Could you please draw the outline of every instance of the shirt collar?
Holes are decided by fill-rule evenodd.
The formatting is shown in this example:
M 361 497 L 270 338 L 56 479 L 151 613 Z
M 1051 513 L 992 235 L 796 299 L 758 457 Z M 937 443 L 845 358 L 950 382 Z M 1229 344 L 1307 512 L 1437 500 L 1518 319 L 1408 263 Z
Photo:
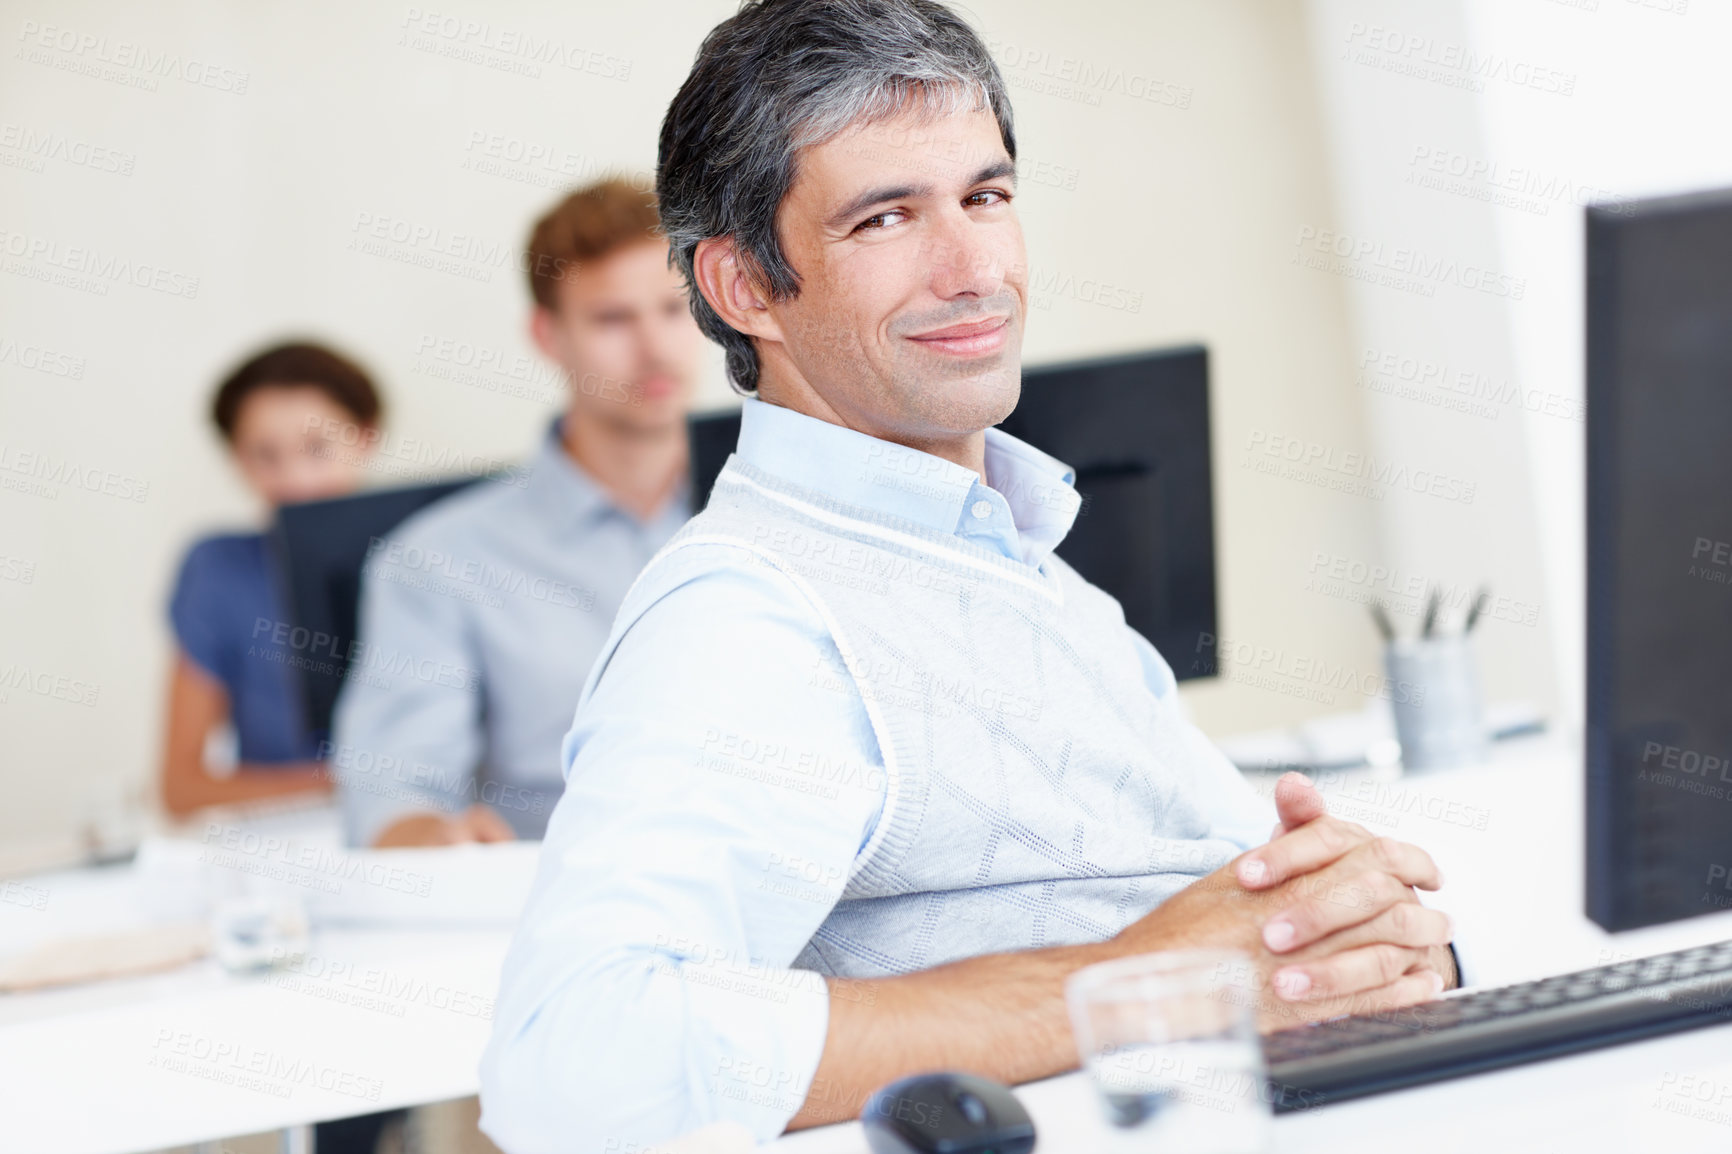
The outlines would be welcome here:
M 1074 469 L 1000 429 L 988 428 L 985 434 L 985 485 L 976 473 L 953 462 L 749 397 L 743 403 L 738 455 L 752 466 L 845 503 L 910 520 L 931 529 L 960 536 L 970 524 L 971 509 L 991 491 L 1003 498 L 1014 524 L 1006 552 L 1037 568 L 1063 540 L 1080 509 L 1081 498 L 1074 488 Z
M 1083 499 L 1074 487 L 1076 477 L 1074 468 L 996 427 L 985 430 L 985 461 L 986 485 L 1006 498 L 1026 559 L 1031 550 L 1040 559 L 1028 561 L 1035 567 L 1065 539 L 1080 510 Z
M 583 526 L 616 507 L 601 486 L 573 461 L 563 446 L 562 416 L 552 420 L 537 452 L 529 465 L 525 488 L 527 497 L 539 512 L 550 521 L 561 526 Z

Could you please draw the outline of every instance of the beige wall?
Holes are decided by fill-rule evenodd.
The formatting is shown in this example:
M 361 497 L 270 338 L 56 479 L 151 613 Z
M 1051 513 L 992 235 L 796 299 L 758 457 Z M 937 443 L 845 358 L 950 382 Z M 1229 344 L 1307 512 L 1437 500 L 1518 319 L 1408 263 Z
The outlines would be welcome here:
M 1732 150 L 1702 144 L 1725 139 L 1725 110 L 1732 105 L 1732 73 L 1724 67 L 1725 47 L 1732 39 L 1732 5 L 1668 0 L 1598 4 L 1590 12 L 1557 5 L 1515 6 L 1488 0 L 1467 0 L 1467 31 L 1482 53 L 1489 49 L 1523 61 L 1537 60 L 1578 79 L 1570 100 L 1542 99 L 1515 85 L 1490 86 L 1484 106 L 1486 157 L 1496 159 L 1505 174 L 1519 165 L 1550 197 L 1539 206 L 1521 198 L 1498 207 L 1496 222 L 1502 260 L 1532 277 L 1532 289 L 1509 323 L 1514 375 L 1531 395 L 1585 402 L 1585 233 L 1577 201 L 1629 199 L 1732 186 Z M 1548 417 L 1540 405 L 1530 406 L 1525 423 L 1547 606 L 1552 620 L 1560 715 L 1568 725 L 1580 725 L 1585 705 L 1585 441 L 1578 428 Z
M 1342 247 L 1378 246 L 1375 255 L 1338 262 L 1375 274 L 1403 249 L 1503 278 L 1487 293 L 1442 276 L 1421 292 L 1352 279 L 1349 314 L 1355 360 L 1376 352 L 1371 381 L 1395 389 L 1364 394 L 1368 428 L 1380 454 L 1402 463 L 1440 468 L 1478 485 L 1471 505 L 1394 493 L 1381 510 L 1382 559 L 1397 571 L 1463 591 L 1486 581 L 1504 600 L 1479 632 L 1482 671 L 1488 697 L 1534 701 L 1567 733 L 1583 724 L 1585 585 L 1584 204 L 1732 186 L 1732 153 L 1702 143 L 1723 138 L 1732 78 L 1719 64 L 1732 31 L 1732 6 L 1675 0 L 1524 4 L 1495 0 L 1312 0 L 1307 6 L 1326 122 Z
M 1526 700 L 1556 718 L 1560 703 L 1552 635 L 1579 631 L 1579 621 L 1547 594 L 1528 430 L 1543 424 L 1559 439 L 1581 440 L 1583 408 L 1570 397 L 1544 390 L 1516 368 L 1510 336 L 1512 325 L 1534 310 L 1545 267 L 1510 258 L 1499 245 L 1498 218 L 1509 211 L 1437 178 L 1435 169 L 1486 156 L 1484 107 L 1511 83 L 1490 83 L 1486 93 L 1403 70 L 1383 29 L 1437 46 L 1466 45 L 1470 34 L 1463 6 L 1419 0 L 1312 0 L 1310 24 L 1327 124 L 1339 223 L 1325 245 L 1320 234 L 1301 249 L 1315 277 L 1341 279 L 1349 294 L 1353 358 L 1371 442 L 1380 459 L 1430 485 L 1393 485 L 1378 506 L 1381 561 L 1396 577 L 1385 585 L 1399 629 L 1415 633 L 1425 599 L 1407 591 L 1429 586 L 1441 590 L 1451 629 L 1483 586 L 1494 596 L 1475 637 L 1483 688 L 1491 701 Z M 1565 105 L 1569 98 L 1528 86 L 1517 99 Z M 1509 59 L 1509 48 L 1490 39 L 1475 44 L 1484 59 Z M 1579 209 L 1568 203 L 1553 216 L 1558 226 L 1580 228 Z M 1548 83 L 1557 67 L 1543 55 L 1529 65 Z M 1410 265 L 1401 264 L 1401 253 L 1418 254 Z
M 0 672 L 48 675 L 91 706 L 13 686 L 0 692 L 0 849 L 64 832 L 145 794 L 155 763 L 169 641 L 162 608 L 179 554 L 196 533 L 254 520 L 203 415 L 215 375 L 255 344 L 288 333 L 312 333 L 358 352 L 387 386 L 391 433 L 445 453 L 507 459 L 523 454 L 550 410 L 543 400 L 452 379 L 426 349 L 442 340 L 524 354 L 525 292 L 507 254 L 555 190 L 613 165 L 648 171 L 659 118 L 702 34 L 733 5 L 674 1 L 654 6 L 504 0 L 439 11 L 593 51 L 587 71 L 542 64 L 539 77 L 505 70 L 507 56 L 405 26 L 416 6 L 55 3 L 2 2 L 0 14 L 8 59 L 0 74 L 0 453 L 37 455 L 95 478 L 98 492 L 52 481 L 43 492 L 0 489 Z M 1376 652 L 1360 606 L 1305 588 L 1315 554 L 1374 555 L 1374 510 L 1368 501 L 1249 469 L 1246 450 L 1256 437 L 1301 437 L 1350 452 L 1364 447 L 1339 282 L 1289 265 L 1294 231 L 1332 218 L 1316 96 L 1299 5 L 1269 0 L 1086 3 L 986 0 L 970 7 L 1012 82 L 1026 171 L 1021 207 L 1040 292 L 1025 351 L 1032 362 L 1200 339 L 1214 351 L 1218 522 L 1225 638 L 1240 649 L 1373 670 Z M 1303 676 L 1278 674 L 1257 684 L 1229 678 L 1186 695 L 1204 726 L 1221 735 L 1362 704 L 1340 695 L 1321 702 Z M 429 245 L 356 251 L 357 222 L 388 217 L 474 255 L 428 269 Z M 43 282 L 75 248 L 153 271 L 143 281 Z M 553 167 L 490 162 L 478 140 L 545 149 Z M 73 379 L 22 364 L 25 346 L 58 353 Z M 1084 279 L 1117 287 L 1106 304 L 1081 298 Z M 25 138 L 67 145 L 37 166 Z M 144 55 L 179 65 L 167 76 L 139 64 Z M 709 396 L 726 397 L 713 370 Z

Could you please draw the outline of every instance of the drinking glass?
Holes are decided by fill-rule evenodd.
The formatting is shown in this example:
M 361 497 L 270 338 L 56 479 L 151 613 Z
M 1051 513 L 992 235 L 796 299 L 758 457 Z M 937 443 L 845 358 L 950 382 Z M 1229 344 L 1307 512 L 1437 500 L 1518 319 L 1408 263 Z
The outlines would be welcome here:
M 1066 999 L 1081 1061 L 1101 1096 L 1110 1130 L 1098 1147 L 1102 1154 L 1135 1151 L 1183 1151 L 1187 1154 L 1260 1154 L 1269 1147 L 1272 1111 L 1255 1020 L 1257 976 L 1249 956 L 1229 950 L 1183 950 L 1134 956 L 1080 969 L 1067 980 Z

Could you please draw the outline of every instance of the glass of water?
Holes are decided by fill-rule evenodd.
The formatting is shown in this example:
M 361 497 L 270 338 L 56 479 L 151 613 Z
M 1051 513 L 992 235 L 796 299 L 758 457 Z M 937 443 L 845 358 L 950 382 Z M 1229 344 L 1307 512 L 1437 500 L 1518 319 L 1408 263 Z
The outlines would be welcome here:
M 1187 1154 L 1260 1154 L 1269 1148 L 1272 1112 L 1255 1021 L 1257 976 L 1249 956 L 1228 950 L 1185 950 L 1134 956 L 1080 969 L 1067 980 L 1066 998 L 1081 1063 L 1101 1095 L 1111 1132 L 1098 1147 L 1103 1154 L 1122 1151 L 1183 1151 Z

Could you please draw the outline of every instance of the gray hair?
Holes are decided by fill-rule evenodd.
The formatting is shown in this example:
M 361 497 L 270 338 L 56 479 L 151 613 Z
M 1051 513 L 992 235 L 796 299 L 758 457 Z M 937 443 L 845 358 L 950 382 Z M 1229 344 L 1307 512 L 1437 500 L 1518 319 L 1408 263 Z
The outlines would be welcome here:
M 702 332 L 725 348 L 728 377 L 736 391 L 751 395 L 758 385 L 759 360 L 751 339 L 727 325 L 696 289 L 693 269 L 695 248 L 706 238 L 731 236 L 744 261 L 778 302 L 798 295 L 800 277 L 788 263 L 775 230 L 776 211 L 795 178 L 798 154 L 855 126 L 893 118 L 916 101 L 928 116 L 960 111 L 971 97 L 976 110 L 991 108 L 1010 158 L 1016 157 L 1011 107 L 1005 84 L 985 44 L 968 24 L 936 0 L 747 0 L 737 14 L 717 25 L 703 41 L 691 71 L 664 117 L 659 139 L 656 190 L 661 224 L 670 242 L 670 260 L 686 278 L 692 312 Z

